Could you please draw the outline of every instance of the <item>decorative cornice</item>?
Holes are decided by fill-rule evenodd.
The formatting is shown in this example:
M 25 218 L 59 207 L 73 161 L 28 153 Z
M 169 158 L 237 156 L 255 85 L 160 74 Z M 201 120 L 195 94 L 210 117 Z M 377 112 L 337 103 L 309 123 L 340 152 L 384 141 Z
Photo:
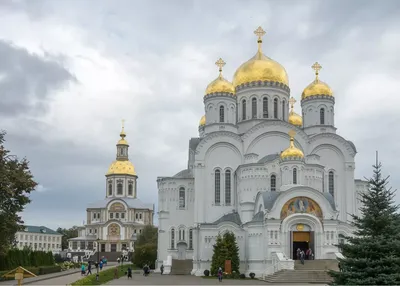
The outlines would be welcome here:
M 311 95 L 313 96 L 309 96 L 301 100 L 301 105 L 303 105 L 303 103 L 307 103 L 309 101 L 319 99 L 326 99 L 332 101 L 334 104 L 335 102 L 335 98 L 333 96 L 329 95 Z
M 217 93 L 206 94 L 203 99 L 204 104 L 206 100 L 210 98 L 221 97 L 225 97 L 227 98 L 236 100 L 236 95 L 232 93 L 221 92 L 217 92 Z
M 290 88 L 286 85 L 282 83 L 270 81 L 253 81 L 255 82 L 246 83 L 236 86 L 235 90 L 238 91 L 248 88 L 259 87 L 271 87 L 278 88 L 290 93 Z

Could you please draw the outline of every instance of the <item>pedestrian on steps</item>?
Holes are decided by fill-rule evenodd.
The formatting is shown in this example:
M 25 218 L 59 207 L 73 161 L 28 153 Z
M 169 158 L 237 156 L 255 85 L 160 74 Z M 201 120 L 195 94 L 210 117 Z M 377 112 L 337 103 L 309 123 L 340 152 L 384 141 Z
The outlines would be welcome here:
M 301 250 L 300 255 L 301 264 L 305 265 L 304 264 L 305 254 L 303 250 Z

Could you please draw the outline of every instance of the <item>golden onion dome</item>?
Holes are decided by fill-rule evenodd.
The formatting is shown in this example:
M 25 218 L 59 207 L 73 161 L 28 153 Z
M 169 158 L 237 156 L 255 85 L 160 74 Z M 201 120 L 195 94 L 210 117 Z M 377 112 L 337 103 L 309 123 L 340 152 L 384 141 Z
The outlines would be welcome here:
M 302 95 L 302 99 L 309 98 L 307 97 L 319 95 L 333 96 L 333 92 L 329 85 L 319 79 L 319 72 L 322 68 L 322 66 L 317 62 L 312 65 L 312 67 L 315 71 L 316 76 L 315 80 L 306 87 L 303 91 Z
M 289 82 L 287 73 L 284 67 L 277 62 L 266 56 L 262 52 L 261 46 L 262 42 L 262 37 L 266 32 L 260 27 L 253 32 L 258 36 L 258 50 L 255 56 L 246 62 L 241 65 L 235 72 L 233 80 L 233 84 L 235 88 L 239 85 L 254 82 L 263 81 L 267 81 L 276 82 L 284 84 L 288 86 Z
M 200 126 L 205 126 L 206 123 L 206 119 L 205 115 L 203 115 L 200 120 L 199 125 Z
M 291 109 L 289 113 L 288 121 L 289 123 L 298 127 L 302 127 L 303 123 L 302 117 L 294 111 L 294 105 L 296 102 L 296 101 L 292 96 L 289 100 L 290 106 L 291 104 Z
M 222 75 L 222 67 L 226 64 L 221 58 L 215 63 L 219 68 L 219 76 L 207 86 L 205 93 L 205 95 L 216 93 L 229 93 L 234 94 L 235 90 L 232 83 L 225 79 Z
M 117 160 L 113 162 L 112 163 L 109 167 L 107 172 L 106 175 L 132 175 L 136 176 L 135 168 L 133 164 L 129 161 L 127 160 L 123 161 Z
M 295 131 L 291 130 L 289 133 L 290 139 L 290 146 L 280 154 L 281 159 L 296 158 L 304 158 L 304 155 L 302 151 L 296 147 L 295 148 L 294 141 Z

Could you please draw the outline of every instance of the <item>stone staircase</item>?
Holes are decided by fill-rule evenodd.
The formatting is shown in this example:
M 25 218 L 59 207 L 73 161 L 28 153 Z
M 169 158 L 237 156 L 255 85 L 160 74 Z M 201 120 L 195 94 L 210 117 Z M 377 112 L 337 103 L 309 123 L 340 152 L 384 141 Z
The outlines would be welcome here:
M 190 275 L 193 268 L 193 261 L 191 260 L 184 260 L 172 259 L 171 271 L 170 274 L 173 275 Z
M 338 270 L 337 260 L 306 260 L 303 266 L 300 261 L 295 261 L 295 265 L 294 270 L 282 270 L 275 273 L 266 277 L 265 280 L 267 283 L 274 284 L 306 284 L 310 283 L 315 284 L 328 284 L 333 280 L 327 272 L 327 270 Z

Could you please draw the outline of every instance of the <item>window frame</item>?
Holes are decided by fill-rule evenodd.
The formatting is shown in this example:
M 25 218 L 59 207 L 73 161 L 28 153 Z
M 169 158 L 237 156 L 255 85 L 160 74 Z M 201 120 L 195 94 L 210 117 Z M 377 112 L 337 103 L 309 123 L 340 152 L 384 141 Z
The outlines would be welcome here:
M 325 125 L 325 108 L 321 107 L 320 110 L 320 125 Z
M 263 100 L 263 118 L 268 118 L 268 97 L 264 97 Z
M 274 119 L 278 119 L 278 100 L 276 97 L 273 102 L 274 112 Z
M 216 171 L 215 169 L 214 188 L 214 201 L 215 205 L 220 205 L 221 203 L 221 172 L 218 168 Z
M 298 176 L 297 172 L 297 168 L 295 168 L 297 167 L 293 168 L 292 172 L 292 176 L 293 184 L 297 184 L 297 174 Z
M 334 176 L 335 178 L 334 170 L 333 172 L 332 170 L 328 172 L 328 191 L 334 198 L 334 194 L 335 180 Z
M 219 110 L 219 121 L 220 123 L 224 123 L 225 121 L 225 109 L 223 105 L 220 105 Z
M 232 173 L 229 169 L 225 171 L 225 205 L 229 206 L 230 205 L 232 204 L 232 198 L 231 194 L 232 186 Z M 229 197 L 229 201 L 228 199 Z
M 276 191 L 276 180 L 277 182 L 276 178 L 276 175 L 274 174 L 273 173 L 270 177 L 270 187 L 271 191 Z
M 256 119 L 257 117 L 257 98 L 253 97 L 251 101 L 252 109 L 252 119 Z
M 117 186 L 117 195 L 123 195 L 123 184 L 122 183 L 118 183 Z
M 242 102 L 242 121 L 246 120 L 246 114 L 247 104 L 246 99 L 243 99 Z
M 185 209 L 186 207 L 186 192 L 184 187 L 180 187 L 178 193 L 178 202 L 179 206 L 178 204 L 179 209 Z M 181 194 L 183 194 L 183 200 L 181 195 Z

